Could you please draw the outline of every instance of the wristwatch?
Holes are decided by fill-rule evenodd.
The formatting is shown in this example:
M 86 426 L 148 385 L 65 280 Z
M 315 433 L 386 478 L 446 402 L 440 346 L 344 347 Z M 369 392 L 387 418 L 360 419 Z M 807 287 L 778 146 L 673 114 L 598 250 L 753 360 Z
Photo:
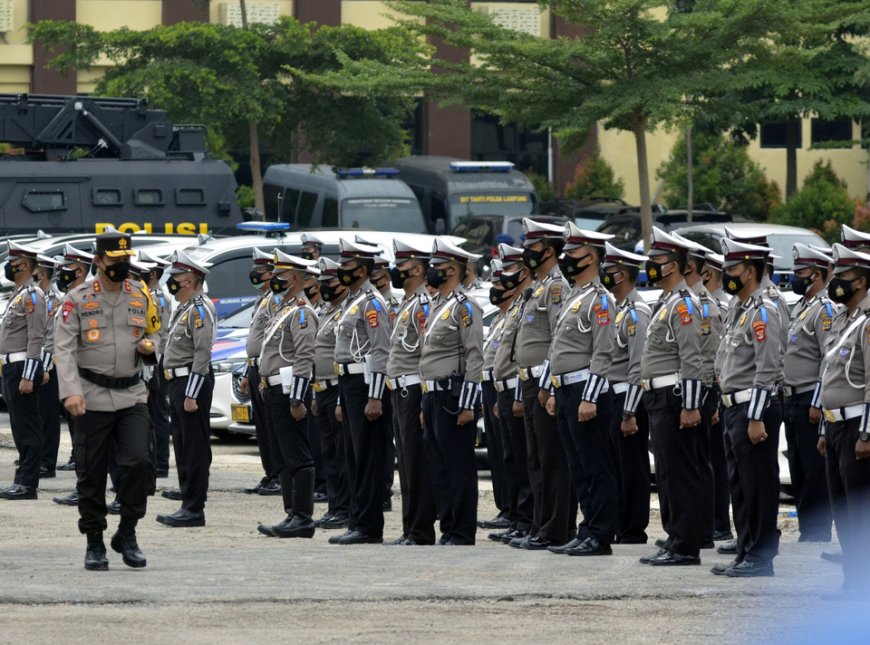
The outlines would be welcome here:
M 637 416 L 633 413 L 628 412 L 623 410 L 622 414 L 622 418 L 623 420 L 627 420 L 631 418 Z
M 870 432 L 859 432 L 859 440 L 863 442 L 867 442 L 870 441 Z
M 302 401 L 298 399 L 290 399 L 290 403 L 291 407 L 296 407 L 300 405 L 302 405 Z

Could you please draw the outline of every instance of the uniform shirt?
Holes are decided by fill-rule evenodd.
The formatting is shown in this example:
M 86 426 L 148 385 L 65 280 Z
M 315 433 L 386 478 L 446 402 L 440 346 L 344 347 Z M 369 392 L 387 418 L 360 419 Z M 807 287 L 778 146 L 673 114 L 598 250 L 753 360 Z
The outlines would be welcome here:
M 152 301 L 157 310 L 161 327 L 158 336 L 158 352 L 162 354 L 165 348 L 167 336 L 170 324 L 172 312 L 171 304 L 168 298 L 159 286 L 150 290 Z
M 685 282 L 681 280 L 670 293 L 662 295 L 652 312 L 641 362 L 641 379 L 648 379 L 675 374 L 680 376 L 684 409 L 699 409 L 702 397 L 701 384 L 705 375 L 705 364 L 701 349 L 702 341 L 698 299 L 689 290 Z
M 543 365 L 549 354 L 553 331 L 560 312 L 563 292 L 567 292 L 567 286 L 557 265 L 541 280 L 535 280 L 530 287 L 531 293 L 525 300 L 515 346 L 517 363 L 520 368 L 527 368 Z
M 136 376 L 140 370 L 140 361 L 136 346 L 144 337 L 155 342 L 160 322 L 155 323 L 156 311 L 148 312 L 148 301 L 142 286 L 127 279 L 118 291 L 104 290 L 99 279 L 76 287 L 68 292 L 61 303 L 55 330 L 56 365 L 60 399 L 75 395 L 84 396 L 87 410 L 100 411 L 113 411 L 125 409 L 147 401 L 147 393 L 144 382 L 140 380 L 130 388 L 118 389 L 101 387 L 81 377 L 78 370 L 83 368 L 107 377 L 126 378 Z
M 493 375 L 495 379 L 501 381 L 515 378 L 517 374 L 517 365 L 515 353 L 517 332 L 524 303 L 524 297 L 521 293 L 514 300 L 504 316 L 504 323 L 496 340 L 495 353 L 493 365 Z
M 283 296 L 274 294 L 270 290 L 258 295 L 254 308 L 249 335 L 246 344 L 246 353 L 248 358 L 255 358 L 259 356 L 261 352 L 264 338 L 272 317 L 283 301 Z
M 780 368 L 780 344 L 782 323 L 776 304 L 765 296 L 765 287 L 760 287 L 742 303 L 734 299 L 731 304 L 723 342 L 722 370 L 719 379 L 723 395 L 751 389 L 751 398 L 747 415 L 750 420 L 761 420 L 776 384 Z
M 727 294 L 721 286 L 711 293 L 711 295 L 716 302 L 719 309 L 721 318 L 724 322 L 727 317 L 727 313 L 730 301 L 731 301 L 731 296 Z
M 410 374 L 418 375 L 421 350 L 421 343 L 427 319 L 431 310 L 430 297 L 425 287 L 421 285 L 413 293 L 405 296 L 399 308 L 390 339 L 390 350 L 387 368 L 387 375 L 392 378 Z
M 188 366 L 191 370 L 184 396 L 196 399 L 210 371 L 211 355 L 216 334 L 216 316 L 214 304 L 199 290 L 176 309 L 173 315 L 167 335 L 167 341 L 163 359 L 164 368 L 172 369 Z
M 613 298 L 596 277 L 593 281 L 575 287 L 572 292 L 564 301 L 555 326 L 548 364 L 550 374 L 561 375 L 585 369 L 590 370 L 582 396 L 583 400 L 595 403 L 606 384 L 606 376 L 611 365 L 611 356 L 614 349 L 616 306 Z M 542 387 L 548 387 L 546 368 L 540 382 Z
M 831 331 L 835 312 L 832 304 L 822 291 L 808 298 L 804 297 L 796 305 L 789 326 L 783 364 L 786 384 L 794 388 L 815 386 L 813 401 L 814 407 L 818 407 L 818 397 L 824 347 L 827 335 Z
M 482 311 L 476 301 L 457 288 L 431 312 L 424 334 L 420 362 L 420 375 L 423 380 L 429 381 L 452 377 L 461 377 L 464 381 L 460 394 L 459 408 L 472 410 L 476 401 L 483 365 L 482 345 L 483 341 Z
M 630 415 L 635 413 L 641 394 L 640 380 L 641 376 L 641 359 L 648 326 L 652 311 L 635 288 L 617 306 L 615 322 L 615 342 L 611 357 L 612 363 L 607 375 L 608 380 L 612 383 L 628 383 L 629 387 L 622 411 Z
M 44 372 L 50 371 L 53 367 L 53 359 L 55 348 L 55 321 L 59 308 L 60 301 L 59 296 L 54 290 L 50 289 L 45 293 L 46 319 L 43 346 L 42 359 L 42 367 Z
M 706 387 L 711 387 L 715 379 L 717 350 L 722 337 L 723 327 L 723 321 L 721 311 L 716 301 L 699 280 L 691 289 L 698 299 L 701 331 L 701 347 L 704 364 L 704 375 L 703 382 Z
M 314 377 L 316 381 L 326 381 L 335 378 L 335 350 L 336 338 L 335 333 L 336 325 L 342 314 L 341 303 L 334 305 L 326 302 L 326 306 L 322 308 L 318 316 L 318 325 L 314 348 Z
M 306 396 L 314 365 L 314 348 L 317 331 L 317 319 L 314 309 L 302 291 L 297 296 L 288 300 L 282 297 L 281 306 L 272 318 L 263 340 L 260 358 L 260 374 L 264 378 L 280 375 L 284 390 L 293 400 L 303 400 Z
M 383 297 L 368 281 L 364 281 L 360 288 L 347 296 L 343 303 L 341 315 L 336 324 L 337 328 L 334 361 L 339 364 L 362 363 L 366 364 L 367 381 L 369 385 L 369 398 L 381 400 L 385 384 L 387 365 L 389 354 L 391 327 L 389 311 Z
M 841 408 L 863 403 L 865 408 L 861 426 L 861 431 L 866 431 L 868 419 L 867 406 L 870 402 L 870 381 L 865 377 L 870 371 L 870 316 L 870 296 L 867 296 L 851 314 L 845 308 L 835 318 L 828 336 L 822 365 L 821 406 L 826 409 Z
M 33 381 L 42 360 L 42 353 L 46 321 L 46 303 L 42 292 L 33 281 L 29 280 L 18 287 L 11 294 L 9 304 L 4 313 L 0 327 L 0 354 L 7 356 L 11 354 L 27 353 L 22 378 Z
M 779 314 L 779 318 L 781 322 L 780 329 L 780 356 L 777 383 L 781 385 L 784 381 L 783 366 L 783 361 L 788 341 L 788 322 L 790 319 L 790 310 L 780 291 L 768 276 L 764 276 L 761 285 L 764 290 L 764 296 L 774 304 Z

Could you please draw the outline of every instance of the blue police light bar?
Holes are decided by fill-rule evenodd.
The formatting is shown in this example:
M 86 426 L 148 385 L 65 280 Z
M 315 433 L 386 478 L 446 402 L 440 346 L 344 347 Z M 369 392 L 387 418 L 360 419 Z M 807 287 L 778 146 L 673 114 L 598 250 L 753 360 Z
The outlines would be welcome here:
M 262 233 L 271 233 L 291 230 L 291 225 L 286 222 L 258 222 L 252 221 L 250 222 L 241 222 L 236 225 L 237 230 Z
M 483 172 L 508 172 L 515 167 L 512 162 L 502 161 L 458 161 L 449 163 L 452 171 L 460 173 Z
M 363 167 L 359 168 L 349 168 L 339 169 L 335 171 L 336 175 L 341 178 L 362 177 L 391 177 L 399 175 L 399 170 L 395 168 L 381 167 L 383 168 L 372 168 Z

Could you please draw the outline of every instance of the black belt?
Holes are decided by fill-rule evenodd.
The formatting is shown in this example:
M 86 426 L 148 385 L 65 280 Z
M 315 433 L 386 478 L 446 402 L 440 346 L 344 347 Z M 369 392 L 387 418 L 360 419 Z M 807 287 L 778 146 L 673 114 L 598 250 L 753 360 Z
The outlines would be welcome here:
M 127 389 L 138 384 L 141 380 L 139 375 L 119 378 L 102 375 L 85 368 L 78 367 L 78 371 L 79 375 L 86 380 L 100 387 L 111 389 Z

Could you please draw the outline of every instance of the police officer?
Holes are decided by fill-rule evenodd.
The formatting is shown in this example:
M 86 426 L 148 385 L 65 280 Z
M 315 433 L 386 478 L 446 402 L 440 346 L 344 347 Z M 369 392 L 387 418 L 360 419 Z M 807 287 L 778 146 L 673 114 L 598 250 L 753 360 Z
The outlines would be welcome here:
M 393 424 L 396 446 L 402 504 L 402 535 L 391 544 L 397 545 L 432 545 L 435 541 L 434 525 L 436 517 L 435 501 L 429 465 L 424 445 L 420 416 L 422 397 L 420 362 L 422 338 L 432 306 L 425 284 L 426 273 L 432 248 L 422 248 L 395 238 L 394 243 L 395 266 L 390 270 L 392 286 L 405 291 L 391 336 L 390 354 L 387 366 L 387 387 L 392 398 Z
M 157 516 L 157 521 L 170 527 L 192 527 L 205 525 L 204 508 L 207 496 L 211 455 L 209 415 L 215 378 L 211 366 L 211 354 L 216 332 L 216 317 L 213 303 L 203 294 L 203 284 L 209 269 L 195 261 L 182 251 L 177 251 L 168 272 L 167 287 L 178 303 L 170 324 L 163 359 L 164 375 L 169 382 L 172 437 L 182 499 L 181 508 L 175 513 Z
M 313 516 L 315 476 L 310 447 L 307 415 L 310 402 L 309 389 L 314 361 L 314 344 L 317 331 L 317 317 L 303 290 L 320 274 L 314 261 L 292 256 L 276 248 L 272 281 L 272 292 L 283 293 L 283 298 L 265 333 L 260 356 L 261 388 L 272 440 L 274 466 L 281 482 L 284 509 L 291 509 L 285 520 L 274 526 L 259 525 L 258 529 L 262 534 L 284 538 L 312 538 L 315 531 Z
M 701 273 L 703 285 L 712 296 L 720 310 L 720 316 L 724 319 L 727 314 L 727 308 L 731 298 L 724 290 L 722 286 L 722 274 L 724 258 L 721 254 L 716 253 L 708 249 L 705 255 L 705 261 Z
M 737 538 L 737 556 L 731 564 L 713 566 L 712 573 L 734 577 L 773 576 L 773 559 L 778 552 L 779 535 L 776 524 L 779 502 L 779 483 L 777 459 L 777 446 L 782 415 L 781 402 L 775 391 L 782 355 L 779 345 L 781 320 L 776 306 L 765 294 L 762 279 L 765 274 L 770 248 L 723 239 L 722 244 L 724 259 L 724 288 L 735 297 L 731 304 L 724 337 L 719 351 L 723 354 L 719 379 L 725 411 L 725 443 L 731 486 L 731 493 Z
M 619 499 L 616 530 L 617 542 L 621 544 L 645 544 L 648 538 L 646 531 L 650 517 L 649 428 L 647 414 L 641 402 L 640 368 L 644 342 L 652 311 L 635 288 L 637 277 L 647 258 L 618 248 L 606 241 L 601 282 L 613 295 L 616 302 L 615 323 L 616 335 L 611 366 L 607 375 L 612 392 L 613 401 L 609 433 L 615 447 L 619 479 Z
M 325 306 L 321 309 L 315 342 L 314 379 L 311 386 L 313 391 L 312 411 L 323 458 L 327 488 L 328 505 L 325 514 L 314 523 L 317 527 L 325 529 L 347 528 L 351 504 L 351 495 L 345 451 L 352 451 L 352 447 L 347 445 L 341 423 L 336 417 L 336 409 L 338 402 L 338 379 L 335 373 L 335 333 L 336 325 L 342 314 L 341 306 L 348 293 L 337 277 L 338 263 L 322 256 L 318 261 L 320 294 Z
M 570 221 L 564 229 L 564 252 L 558 260 L 563 275 L 574 284 L 555 323 L 548 362 L 545 368 L 555 389 L 547 404 L 547 411 L 558 416 L 558 426 L 567 455 L 572 484 L 584 518 L 583 525 L 575 538 L 580 541 L 561 552 L 576 556 L 610 555 L 612 541 L 616 531 L 618 495 L 618 475 L 609 435 L 611 398 L 607 378 L 615 343 L 615 301 L 599 280 L 600 265 L 604 258 L 604 245 L 611 235 L 581 230 Z
M 253 265 L 249 275 L 250 283 L 259 289 L 255 305 L 250 330 L 246 343 L 246 371 L 240 385 L 243 391 L 248 391 L 251 397 L 252 419 L 256 429 L 259 453 L 264 475 L 258 483 L 244 489 L 244 493 L 269 495 L 280 494 L 281 488 L 274 465 L 272 451 L 272 439 L 263 401 L 263 395 L 259 387 L 260 380 L 259 359 L 266 330 L 282 299 L 281 295 L 272 291 L 273 265 L 274 254 L 255 248 L 253 252 Z
M 511 525 L 506 530 L 488 534 L 489 539 L 507 544 L 513 539 L 524 540 L 532 528 L 535 509 L 535 503 L 530 484 L 522 401 L 517 401 L 515 395 L 519 381 L 517 374 L 516 351 L 516 338 L 526 291 L 531 283 L 532 273 L 523 262 L 523 249 L 502 243 L 498 247 L 498 255 L 503 268 L 490 290 L 490 301 L 498 307 L 504 302 L 508 303 L 503 324 L 499 333 L 491 342 L 495 345 L 495 356 L 493 362 L 493 384 L 497 394 L 497 417 L 501 431 L 504 467 L 508 488 Z
M 870 249 L 870 233 L 866 233 L 855 229 L 846 225 L 842 225 L 841 230 L 841 244 L 848 249 L 865 253 Z
M 128 278 L 133 246 L 129 235 L 113 232 L 97 236 L 94 263 L 98 268 L 97 279 L 68 291 L 62 303 L 56 329 L 56 361 L 60 397 L 75 422 L 75 456 L 81 532 L 87 536 L 85 569 L 104 570 L 109 567 L 102 535 L 107 526 L 105 493 L 109 455 L 113 450 L 123 478 L 123 486 L 118 492 L 121 504 L 119 528 L 111 540 L 111 548 L 121 554 L 125 565 L 136 568 L 145 567 L 146 560 L 137 544 L 135 527 L 146 511 L 147 496 L 154 493 L 155 477 L 146 389 L 139 375 L 141 362 L 155 362 L 156 335 L 161 323 L 145 288 Z
M 45 441 L 43 449 L 40 472 L 40 478 L 50 478 L 55 476 L 61 430 L 60 423 L 61 411 L 56 374 L 54 370 L 54 319 L 59 307 L 59 296 L 53 286 L 53 276 L 57 266 L 55 259 L 40 255 L 37 258 L 37 266 L 34 276 L 40 289 L 44 294 L 46 309 L 46 324 L 42 357 L 42 383 L 39 391 L 40 411 L 43 425 L 42 430 Z
M 870 397 L 867 392 L 868 358 L 870 354 L 870 299 L 867 294 L 870 283 L 870 255 L 835 244 L 833 248 L 835 265 L 834 274 L 828 287 L 828 297 L 845 308 L 834 320 L 825 347 L 820 400 L 825 420 L 825 435 L 819 439 L 819 449 L 825 453 L 827 481 L 837 533 L 843 553 L 843 587 L 829 597 L 843 599 L 864 599 L 870 583 L 870 567 L 863 549 L 870 531 L 870 433 Z
M 538 222 L 524 217 L 523 262 L 534 275 L 534 281 L 525 293 L 515 343 L 519 382 L 517 393 L 523 404 L 529 476 L 535 503 L 535 511 L 532 531 L 525 539 L 512 541 L 510 546 L 535 550 L 568 543 L 576 504 L 572 496 L 566 452 L 555 418 L 547 413 L 544 406 L 549 398 L 551 385 L 544 371 L 544 364 L 549 354 L 553 330 L 559 314 L 566 284 L 556 261 L 564 244 L 564 227 Z
M 800 533 L 799 541 L 830 542 L 832 517 L 826 482 L 824 458 L 817 451 L 818 431 L 821 418 L 820 375 L 825 343 L 833 324 L 834 306 L 827 297 L 826 286 L 830 258 L 802 243 L 795 243 L 793 247 L 794 271 L 791 282 L 794 293 L 803 297 L 796 305 L 789 326 L 788 342 L 784 358 L 785 388 L 784 417 L 788 447 L 789 469 L 793 486 Z
M 652 436 L 663 527 L 669 537 L 655 554 L 641 558 L 641 562 L 657 566 L 695 565 L 700 563 L 699 552 L 703 528 L 700 499 L 701 483 L 698 461 L 698 436 L 702 429 L 701 409 L 705 368 L 701 347 L 702 341 L 698 301 L 688 288 L 683 278 L 686 269 L 688 248 L 681 242 L 658 228 L 653 226 L 653 239 L 646 267 L 648 282 L 662 289 L 662 295 L 653 309 L 641 362 L 641 386 L 643 390 L 643 403 L 648 415 Z
M 476 435 L 475 412 L 478 401 L 482 364 L 483 327 L 481 310 L 474 299 L 467 297 L 461 287 L 468 260 L 480 258 L 441 238 L 435 238 L 426 283 L 438 290 L 439 299 L 426 324 L 420 358 L 420 374 L 423 392 L 422 406 L 425 442 L 431 470 L 433 488 L 442 534 L 438 543 L 449 545 L 471 545 L 475 544 L 478 495 L 477 470 L 474 450 Z
M 10 422 L 19 462 L 12 485 L 0 493 L 0 498 L 12 500 L 36 499 L 45 440 L 38 395 L 42 379 L 42 352 L 46 323 L 46 306 L 43 294 L 33 279 L 37 258 L 37 251 L 9 240 L 8 260 L 4 268 L 6 278 L 15 285 L 0 325 L 0 367 L 2 371 L 2 393 L 9 410 Z
M 339 280 L 349 291 L 337 324 L 335 359 L 340 391 L 340 414 L 350 436 L 353 460 L 351 473 L 353 502 L 347 533 L 330 538 L 330 542 L 347 545 L 369 543 L 381 543 L 383 539 L 384 465 L 389 421 L 384 418 L 382 400 L 384 395 L 391 326 L 386 302 L 369 280 L 378 252 L 376 247 L 356 243 L 342 238 L 339 245 L 341 263 L 337 273 Z
M 301 244 L 301 250 L 300 255 L 303 259 L 312 260 L 319 260 L 321 256 L 323 242 L 317 237 L 309 233 L 303 233 L 300 238 Z

